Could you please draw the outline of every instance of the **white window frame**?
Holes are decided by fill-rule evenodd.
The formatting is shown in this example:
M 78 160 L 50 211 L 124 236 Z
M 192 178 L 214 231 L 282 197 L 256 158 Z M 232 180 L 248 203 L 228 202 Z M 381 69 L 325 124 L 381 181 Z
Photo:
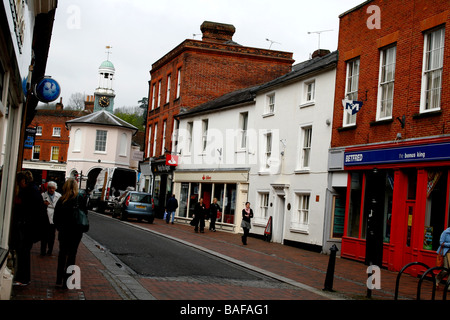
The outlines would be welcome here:
M 41 126 L 37 126 L 36 129 L 36 136 L 42 136 L 43 127 Z
M 270 165 L 269 160 L 271 159 L 273 146 L 273 136 L 271 130 L 264 135 L 265 140 L 264 159 L 264 164 L 263 169 L 266 170 L 270 168 Z
M 53 127 L 52 136 L 55 137 L 61 137 L 61 127 Z
M 167 77 L 167 82 L 166 99 L 166 103 L 169 103 L 170 102 L 170 98 L 171 84 L 171 75 L 170 73 Z
M 153 84 L 152 95 L 152 100 L 151 109 L 152 111 L 155 107 L 156 99 L 156 83 Z
M 177 72 L 177 85 L 176 94 L 176 98 L 177 100 L 180 96 L 181 88 L 181 68 L 179 68 Z
M 300 154 L 299 155 L 299 161 L 300 169 L 304 171 L 310 169 L 311 159 L 312 136 L 313 132 L 313 127 L 310 125 L 300 126 L 300 140 L 299 140 L 301 144 L 299 150 Z
M 95 149 L 95 153 L 106 153 L 107 139 L 107 130 L 96 130 Z M 104 136 L 104 140 L 103 138 Z
M 360 59 L 358 56 L 357 58 L 347 61 L 346 66 L 347 70 L 346 74 L 345 95 L 346 99 L 353 100 L 358 100 L 359 70 L 360 72 Z M 351 115 L 344 109 L 343 123 L 343 127 L 356 126 L 356 114 Z M 355 70 L 355 65 L 357 62 L 357 67 Z
M 120 142 L 119 156 L 123 156 L 125 157 L 127 156 L 128 148 L 128 138 L 126 133 L 122 133 L 121 135 Z
M 422 81 L 420 112 L 423 113 L 437 111 L 441 109 L 442 87 L 443 65 L 445 42 L 445 27 L 440 27 L 424 33 L 424 52 L 423 56 Z M 439 35 L 439 46 L 435 48 L 430 48 L 431 45 L 437 41 Z M 437 86 L 433 81 L 439 77 L 439 82 Z M 431 85 L 434 88 L 428 89 L 431 75 Z M 429 91 L 433 92 L 429 95 Z
M 151 155 L 151 141 L 152 141 L 151 137 L 152 129 L 152 125 L 149 125 L 148 130 L 148 136 L 149 134 L 147 149 L 147 157 L 150 157 Z
M 32 160 L 40 160 L 41 146 L 39 145 L 34 145 L 32 148 Z M 34 156 L 36 152 L 34 151 L 37 149 L 39 150 L 39 154 L 38 158 L 34 158 L 36 157 Z
M 309 229 L 309 224 L 311 216 L 311 192 L 295 192 L 296 204 L 296 209 L 293 215 L 290 228 L 292 232 L 308 233 Z
M 78 128 L 75 132 L 74 135 L 74 143 L 73 152 L 79 152 L 81 151 L 82 139 L 82 134 L 81 129 Z
M 395 83 L 396 59 L 396 53 L 397 49 L 396 45 L 391 45 L 391 46 L 384 48 L 380 51 L 379 85 L 378 89 L 377 110 L 376 121 L 383 120 L 392 119 L 393 107 L 393 103 Z
M 156 150 L 157 140 L 157 136 L 158 124 L 156 123 L 154 124 L 153 141 L 153 147 L 152 156 L 156 156 Z
M 159 108 L 161 106 L 161 102 L 162 92 L 161 93 L 162 87 L 162 82 L 160 79 L 158 82 L 158 96 L 157 107 Z
M 205 153 L 206 151 L 208 139 L 208 129 L 209 123 L 208 119 L 202 119 L 202 153 Z
M 264 116 L 267 116 L 274 115 L 275 111 L 275 100 L 276 102 L 275 92 L 271 92 L 271 93 L 266 94 L 266 102 Z
M 50 161 L 53 162 L 58 162 L 59 160 L 59 155 L 60 147 L 58 146 L 52 146 L 51 148 Z M 57 160 L 54 160 L 53 157 L 55 155 L 57 154 Z M 53 151 L 55 150 L 59 151 L 56 153 Z
M 240 148 L 241 150 L 245 150 L 247 147 L 248 133 L 247 135 L 248 127 L 248 112 L 244 112 L 240 113 Z
M 187 123 L 187 135 L 188 133 L 187 140 L 187 154 L 190 155 L 192 151 L 193 132 L 193 128 L 194 126 L 192 121 L 188 122 Z
M 259 217 L 263 219 L 268 219 L 269 215 L 269 198 L 270 194 L 269 191 L 260 191 L 259 193 L 258 191 L 259 205 Z
M 165 153 L 166 134 L 167 121 L 165 119 L 163 122 L 162 142 L 161 151 L 161 155 L 164 155 Z

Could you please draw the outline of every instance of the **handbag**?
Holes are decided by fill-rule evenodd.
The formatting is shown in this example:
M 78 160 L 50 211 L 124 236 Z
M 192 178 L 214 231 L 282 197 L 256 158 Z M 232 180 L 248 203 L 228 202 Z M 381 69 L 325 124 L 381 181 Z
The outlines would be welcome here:
M 441 245 L 437 255 L 436 262 L 436 266 L 438 267 L 442 267 L 444 264 L 444 255 L 441 254 L 442 250 L 442 245 Z
M 75 205 L 73 209 L 73 212 L 74 216 L 77 226 L 82 233 L 88 232 L 89 228 L 89 221 L 86 212 L 81 208 L 80 207 L 78 203 L 78 197 Z

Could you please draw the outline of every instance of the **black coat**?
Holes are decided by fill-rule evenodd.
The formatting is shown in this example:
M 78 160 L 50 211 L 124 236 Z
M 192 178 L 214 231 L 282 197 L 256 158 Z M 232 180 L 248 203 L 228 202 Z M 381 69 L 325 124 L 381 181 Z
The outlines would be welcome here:
M 205 219 L 206 212 L 206 208 L 204 204 L 196 203 L 194 210 L 195 219 Z
M 78 237 L 82 233 L 78 227 L 73 211 L 77 201 L 81 209 L 87 212 L 86 208 L 86 204 L 82 197 L 76 197 L 65 202 L 60 198 L 57 203 L 55 207 L 54 216 L 53 220 L 56 228 L 58 231 L 58 240 L 68 240 L 74 237 Z
M 217 212 L 220 211 L 220 206 L 216 203 L 217 204 L 212 203 L 210 206 L 210 218 L 213 219 L 217 219 Z

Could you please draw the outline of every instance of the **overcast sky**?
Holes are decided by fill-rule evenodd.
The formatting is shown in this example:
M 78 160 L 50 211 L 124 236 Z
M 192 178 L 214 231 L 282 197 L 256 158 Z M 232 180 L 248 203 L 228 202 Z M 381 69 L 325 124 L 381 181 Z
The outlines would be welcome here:
M 362 0 L 174 0 L 59 0 L 54 25 L 46 73 L 58 81 L 62 89 L 61 95 L 65 106 L 73 93 L 93 94 L 98 82 L 98 69 L 101 63 L 107 59 L 106 46 L 112 47 L 109 59 L 116 68 L 114 89 L 116 94 L 115 107 L 136 106 L 143 97 L 148 97 L 148 83 L 152 64 L 186 39 L 201 39 L 200 25 L 205 21 L 211 21 L 235 25 L 236 31 L 232 40 L 242 45 L 291 52 L 297 63 L 307 60 L 312 52 L 318 48 L 318 34 L 307 32 L 327 31 L 320 33 L 320 45 L 322 49 L 337 50 L 339 15 L 365 1 Z

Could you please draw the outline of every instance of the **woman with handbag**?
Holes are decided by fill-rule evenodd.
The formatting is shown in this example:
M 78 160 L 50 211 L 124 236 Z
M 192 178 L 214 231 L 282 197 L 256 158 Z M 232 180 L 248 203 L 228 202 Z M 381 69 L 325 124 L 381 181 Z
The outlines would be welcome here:
M 437 252 L 438 255 L 442 255 L 443 257 L 443 264 L 442 266 L 447 269 L 450 268 L 450 260 L 449 262 L 450 254 L 450 227 L 445 230 L 442 233 L 440 237 L 440 246 Z M 448 271 L 444 269 L 436 276 L 436 286 L 438 286 L 440 282 L 448 273 Z
M 247 246 L 247 240 L 251 226 L 251 218 L 253 218 L 253 212 L 251 208 L 250 207 L 250 203 L 246 201 L 245 207 L 242 211 L 242 219 L 241 226 L 243 229 L 244 235 L 243 233 L 242 239 L 242 243 Z
M 79 196 L 79 192 L 77 182 L 73 179 L 69 179 L 63 184 L 62 194 L 55 207 L 54 216 L 53 221 L 58 231 L 59 249 L 56 285 L 66 288 L 66 282 L 70 274 L 67 273 L 67 268 L 72 265 L 75 265 L 77 250 L 82 237 L 83 231 L 79 226 L 74 211 L 78 207 L 86 212 L 86 204 L 83 197 Z

